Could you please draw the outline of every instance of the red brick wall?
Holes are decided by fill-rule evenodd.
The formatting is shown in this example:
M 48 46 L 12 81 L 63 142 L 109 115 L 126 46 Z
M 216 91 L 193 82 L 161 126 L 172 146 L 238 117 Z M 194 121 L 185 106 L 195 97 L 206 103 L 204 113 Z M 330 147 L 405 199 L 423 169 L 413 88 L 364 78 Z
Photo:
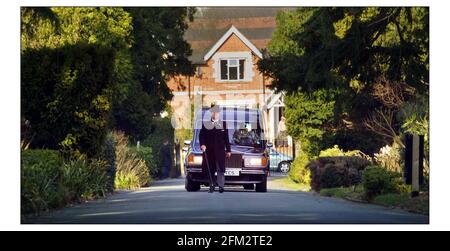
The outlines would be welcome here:
M 251 82 L 245 82 L 241 81 L 235 82 L 216 82 L 216 80 L 213 76 L 214 70 L 213 66 L 214 62 L 212 58 L 208 60 L 207 65 L 201 67 L 201 77 L 196 76 L 191 76 L 189 80 L 187 76 L 178 76 L 169 80 L 168 85 L 172 91 L 188 91 L 189 81 L 190 80 L 191 91 L 195 89 L 195 87 L 199 87 L 204 91 L 228 91 L 251 90 L 262 89 L 262 74 L 258 71 L 256 63 L 261 59 L 252 53 L 253 66 L 252 69 L 254 74 Z M 218 50 L 218 52 L 252 51 L 233 33 Z M 267 87 L 270 83 L 270 81 L 266 80 L 265 83 Z

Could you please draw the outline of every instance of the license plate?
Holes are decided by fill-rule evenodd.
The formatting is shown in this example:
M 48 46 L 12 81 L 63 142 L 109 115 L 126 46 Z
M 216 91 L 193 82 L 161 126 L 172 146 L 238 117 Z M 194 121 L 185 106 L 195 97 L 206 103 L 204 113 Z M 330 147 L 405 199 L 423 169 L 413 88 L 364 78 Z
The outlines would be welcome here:
M 239 176 L 240 174 L 241 169 L 239 168 L 227 168 L 225 171 L 225 176 Z

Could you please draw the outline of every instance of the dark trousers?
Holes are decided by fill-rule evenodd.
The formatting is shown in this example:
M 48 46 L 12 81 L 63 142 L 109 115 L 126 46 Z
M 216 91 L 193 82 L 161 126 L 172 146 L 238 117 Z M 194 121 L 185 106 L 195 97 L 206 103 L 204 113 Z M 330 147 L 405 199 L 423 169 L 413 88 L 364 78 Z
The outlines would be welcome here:
M 224 172 L 221 172 L 217 161 L 214 161 L 214 165 L 210 165 L 210 171 L 212 179 L 213 184 L 210 183 L 210 186 L 217 184 L 218 186 L 223 188 L 225 183 L 225 177 Z M 216 171 L 217 173 L 217 178 L 215 175 Z
M 170 169 L 170 165 L 164 165 L 163 167 L 162 174 L 163 178 L 168 178 L 169 176 Z

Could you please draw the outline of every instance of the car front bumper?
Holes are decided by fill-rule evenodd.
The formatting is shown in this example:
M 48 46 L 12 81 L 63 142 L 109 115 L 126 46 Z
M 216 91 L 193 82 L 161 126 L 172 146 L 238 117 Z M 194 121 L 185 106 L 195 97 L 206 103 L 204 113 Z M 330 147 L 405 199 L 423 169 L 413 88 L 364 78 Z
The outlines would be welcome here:
M 265 169 L 242 169 L 239 176 L 225 176 L 225 184 L 236 184 L 234 185 L 243 184 L 252 184 L 261 183 L 265 181 L 268 174 L 268 171 Z M 187 177 L 193 181 L 203 183 L 209 183 L 209 178 L 207 173 L 203 173 L 201 167 L 191 167 L 186 169 L 186 173 Z

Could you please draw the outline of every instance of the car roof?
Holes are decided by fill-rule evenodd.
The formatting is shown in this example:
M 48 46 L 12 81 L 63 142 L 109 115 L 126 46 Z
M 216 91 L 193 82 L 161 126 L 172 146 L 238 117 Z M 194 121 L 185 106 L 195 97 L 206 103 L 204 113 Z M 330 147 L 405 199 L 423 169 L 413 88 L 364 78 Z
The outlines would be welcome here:
M 237 124 L 245 122 L 246 123 L 251 123 L 257 125 L 259 124 L 259 127 L 262 128 L 262 119 L 260 110 L 253 108 L 228 107 L 227 107 L 220 107 L 220 120 L 227 122 L 233 122 L 234 128 L 238 128 Z M 209 121 L 211 118 L 211 113 L 209 112 L 209 108 L 202 108 L 200 111 L 200 109 L 196 112 L 195 121 L 195 128 L 200 130 L 202 121 Z

